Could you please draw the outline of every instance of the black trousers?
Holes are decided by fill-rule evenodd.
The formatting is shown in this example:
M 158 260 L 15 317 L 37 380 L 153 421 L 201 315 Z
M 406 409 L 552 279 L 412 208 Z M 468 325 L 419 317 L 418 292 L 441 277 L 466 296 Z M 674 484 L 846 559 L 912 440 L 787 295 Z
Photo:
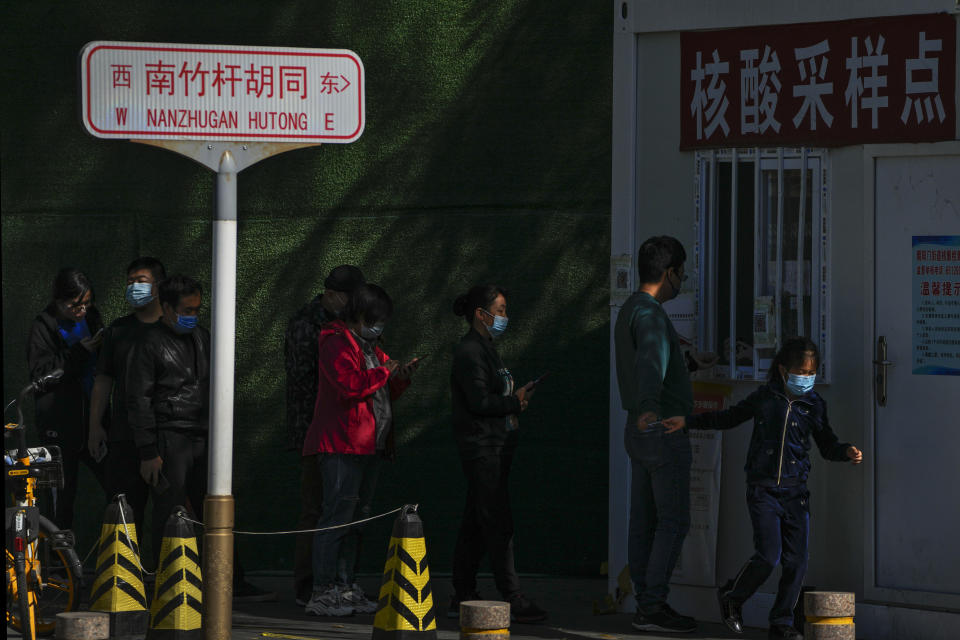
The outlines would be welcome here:
M 161 491 L 158 487 L 151 487 L 151 495 L 153 503 L 152 516 L 152 532 L 154 563 L 155 568 L 158 562 L 165 524 L 170 514 L 177 505 L 184 506 L 192 511 L 191 517 L 199 521 L 203 519 L 203 500 L 206 493 L 207 471 L 207 434 L 186 434 L 174 431 L 160 431 L 158 435 L 160 455 L 163 460 L 161 472 L 168 486 Z M 195 531 L 198 537 L 202 537 L 202 531 Z
M 146 534 L 143 529 L 145 511 L 150 489 L 140 474 L 140 462 L 137 448 L 132 440 L 108 442 L 108 452 L 104 464 L 105 478 L 108 495 L 108 499 L 112 500 L 117 494 L 124 494 L 126 501 L 133 510 L 138 539 L 142 542 Z
M 466 597 L 476 591 L 476 577 L 483 555 L 488 554 L 497 589 L 506 600 L 519 591 L 519 579 L 514 567 L 513 542 L 514 527 L 509 497 L 508 484 L 512 455 L 499 455 L 461 461 L 468 485 L 465 508 L 454 552 L 453 567 L 453 584 L 457 599 Z
M 747 600 L 770 576 L 776 565 L 780 564 L 782 572 L 775 601 L 769 615 L 771 625 L 792 625 L 794 620 L 794 610 L 800 595 L 808 561 L 809 513 L 809 492 L 805 485 L 790 487 L 766 487 L 758 485 L 747 485 L 747 501 L 753 526 L 755 553 L 734 579 L 725 585 L 731 600 L 741 603 Z
M 301 509 L 297 529 L 309 529 L 316 528 L 320 515 L 322 502 L 323 490 L 317 459 L 317 455 L 301 456 Z M 295 595 L 309 598 L 313 587 L 313 542 L 315 533 L 297 534 L 295 546 L 294 573 Z
M 105 480 L 104 465 L 94 461 L 85 445 L 79 451 L 72 446 L 68 448 L 56 440 L 51 440 L 42 443 L 61 447 L 64 484 L 63 489 L 52 489 L 52 501 L 41 499 L 41 510 L 44 515 L 49 518 L 61 529 L 72 529 L 78 485 L 79 463 L 85 464 L 92 473 L 105 493 L 108 491 Z

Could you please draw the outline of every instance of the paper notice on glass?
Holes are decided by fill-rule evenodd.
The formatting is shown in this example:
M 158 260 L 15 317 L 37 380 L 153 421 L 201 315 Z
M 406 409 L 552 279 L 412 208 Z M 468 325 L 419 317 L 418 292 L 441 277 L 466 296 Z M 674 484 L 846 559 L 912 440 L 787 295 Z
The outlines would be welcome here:
M 664 309 L 680 337 L 682 348 L 688 348 L 696 344 L 696 295 L 692 292 L 683 292 L 674 299 L 664 303 Z
M 772 296 L 763 296 L 755 298 L 754 302 L 753 317 L 753 342 L 754 348 L 771 348 L 775 346 L 776 336 L 776 316 L 774 312 L 774 302 Z
M 716 586 L 716 559 L 721 473 L 722 431 L 690 431 L 692 455 L 690 478 L 690 513 L 691 525 L 671 580 L 675 583 L 689 585 Z M 723 410 L 731 387 L 724 385 L 694 382 L 694 413 Z
M 914 236 L 912 243 L 912 321 L 913 353 L 912 374 L 917 375 L 960 375 L 960 235 L 945 236 Z
M 610 303 L 614 306 L 621 306 L 632 293 L 631 278 L 632 261 L 630 254 L 623 254 L 611 257 Z

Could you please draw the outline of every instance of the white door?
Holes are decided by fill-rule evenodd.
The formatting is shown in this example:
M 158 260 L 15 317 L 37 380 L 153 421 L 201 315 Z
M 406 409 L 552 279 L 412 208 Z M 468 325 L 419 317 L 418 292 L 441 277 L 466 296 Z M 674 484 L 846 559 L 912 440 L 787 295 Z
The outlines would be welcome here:
M 948 144 L 946 155 L 876 157 L 874 165 L 875 247 L 875 318 L 874 355 L 877 362 L 883 359 L 881 343 L 885 343 L 888 366 L 875 365 L 874 402 L 874 539 L 872 567 L 873 582 L 866 585 L 874 598 L 888 602 L 960 610 L 960 375 L 950 375 L 951 366 L 960 370 L 960 291 L 954 291 L 960 284 L 960 150 L 956 144 Z M 886 373 L 886 398 L 881 387 L 884 369 Z

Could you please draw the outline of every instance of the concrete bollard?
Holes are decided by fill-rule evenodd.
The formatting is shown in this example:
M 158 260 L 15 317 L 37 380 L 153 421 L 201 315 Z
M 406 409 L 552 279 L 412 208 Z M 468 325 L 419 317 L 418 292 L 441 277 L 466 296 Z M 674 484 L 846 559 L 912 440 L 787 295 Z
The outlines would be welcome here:
M 804 593 L 804 603 L 806 619 L 804 634 L 805 640 L 855 640 L 855 626 L 854 622 L 855 604 L 855 597 L 854 593 L 817 591 L 812 591 Z
M 498 601 L 484 601 L 477 600 L 460 602 L 460 610 L 461 640 L 509 640 L 510 610 L 509 603 Z
M 64 612 L 56 615 L 55 628 L 55 637 L 59 640 L 107 640 L 110 635 L 110 618 L 109 613 L 86 611 L 84 612 Z

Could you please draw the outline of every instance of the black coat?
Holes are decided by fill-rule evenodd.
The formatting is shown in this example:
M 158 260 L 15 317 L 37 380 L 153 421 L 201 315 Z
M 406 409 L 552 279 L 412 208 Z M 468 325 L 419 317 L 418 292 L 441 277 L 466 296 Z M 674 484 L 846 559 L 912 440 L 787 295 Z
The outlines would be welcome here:
M 178 334 L 161 321 L 145 329 L 131 353 L 126 373 L 126 391 L 129 424 L 142 461 L 152 459 L 159 455 L 157 432 L 161 429 L 195 433 L 205 433 L 208 428 L 210 361 L 210 333 L 204 328 L 198 327 L 188 334 Z
M 60 381 L 35 398 L 37 428 L 41 442 L 45 444 L 56 444 L 67 452 L 81 451 L 86 447 L 89 421 L 89 398 L 83 386 L 83 376 L 92 359 L 96 358 L 96 352 L 91 353 L 80 343 L 69 346 L 60 334 L 57 322 L 55 305 L 51 304 L 35 318 L 31 326 L 27 346 L 27 360 L 30 380 L 35 380 L 57 369 L 63 369 L 64 373 Z M 89 307 L 85 317 L 92 336 L 104 326 L 97 307 Z
M 730 429 L 750 419 L 755 420 L 745 467 L 748 482 L 780 486 L 795 486 L 806 482 L 810 469 L 809 453 L 812 435 L 824 459 L 836 461 L 846 461 L 849 444 L 840 442 L 830 426 L 825 402 L 814 390 L 792 401 L 787 397 L 781 382 L 775 381 L 762 386 L 734 406 L 726 410 L 687 416 L 687 427 L 694 429 Z
M 455 349 L 451 378 L 453 423 L 456 440 L 462 457 L 468 459 L 511 452 L 516 446 L 519 431 L 508 429 L 509 417 L 521 413 L 520 401 L 507 386 L 512 384 L 512 380 L 490 338 L 482 336 L 471 328 Z

